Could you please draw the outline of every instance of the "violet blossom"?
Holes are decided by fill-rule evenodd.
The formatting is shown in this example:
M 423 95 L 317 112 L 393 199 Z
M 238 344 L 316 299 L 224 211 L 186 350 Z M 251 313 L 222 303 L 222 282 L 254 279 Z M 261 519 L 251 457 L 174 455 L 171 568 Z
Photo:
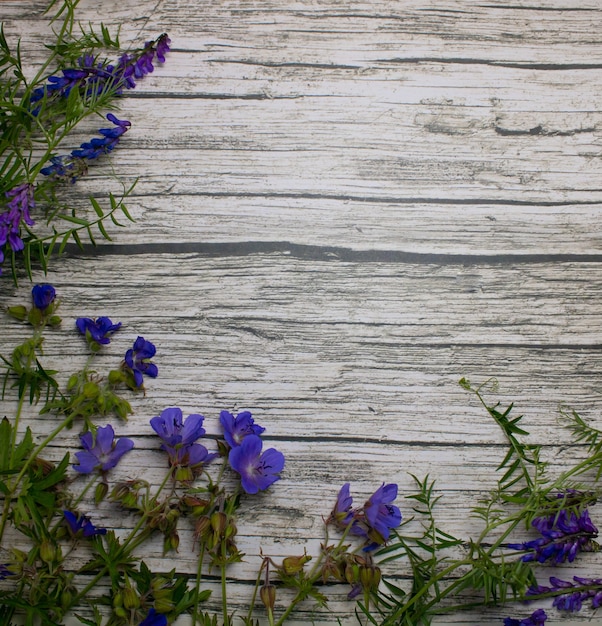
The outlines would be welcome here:
M 5 192 L 7 210 L 0 214 L 0 265 L 4 260 L 4 253 L 2 249 L 7 243 L 13 252 L 17 252 L 24 249 L 24 243 L 21 237 L 21 221 L 30 227 L 35 223 L 31 217 L 30 211 L 35 207 L 34 194 L 34 188 L 32 184 L 28 183 L 23 183 Z
M 250 434 L 245 437 L 239 445 L 231 449 L 229 455 L 230 466 L 241 476 L 241 485 L 244 491 L 249 494 L 255 494 L 266 489 L 280 478 L 278 474 L 282 471 L 285 461 L 283 454 L 275 449 L 271 448 L 262 452 L 263 443 L 260 437 L 254 434 Z
M 220 412 L 220 422 L 223 428 L 224 433 L 224 437 L 227 443 L 233 448 L 241 444 L 244 438 L 249 435 L 259 435 L 265 431 L 265 428 L 255 424 L 251 412 L 247 411 L 242 411 L 235 417 L 229 412 L 224 410 Z
M 56 297 L 56 289 L 50 284 L 37 284 L 32 289 L 32 299 L 34 307 L 44 312 L 54 301 Z
M 507 548 L 530 551 L 520 559 L 525 562 L 536 561 L 543 563 L 549 559 L 553 559 L 557 564 L 573 561 L 580 551 L 589 552 L 597 550 L 597 544 L 593 540 L 598 534 L 598 530 L 591 520 L 587 508 L 579 513 L 562 509 L 558 513 L 533 519 L 532 525 L 542 536 L 526 542 L 515 544 L 507 544 Z
M 190 414 L 183 423 L 181 409 L 177 407 L 171 407 L 163 410 L 160 416 L 153 417 L 150 421 L 151 426 L 162 440 L 161 449 L 167 452 L 171 466 L 192 467 L 207 464 L 219 455 L 215 453 L 210 454 L 205 446 L 194 442 L 206 433 L 202 425 L 205 417 L 198 414 Z
M 94 471 L 98 471 L 104 473 L 115 467 L 123 455 L 131 450 L 134 446 L 134 442 L 127 438 L 121 438 L 115 441 L 114 431 L 111 425 L 103 427 L 98 427 L 95 436 L 89 431 L 79 436 L 84 450 L 75 454 L 78 460 L 78 464 L 72 466 L 75 470 L 83 474 L 89 474 Z
M 80 535 L 86 538 L 97 535 L 105 535 L 108 531 L 104 528 L 98 528 L 93 524 L 88 516 L 84 515 L 78 515 L 68 510 L 64 510 L 63 514 L 71 535 L 75 537 Z
M 151 362 L 151 358 L 156 354 L 156 348 L 152 343 L 139 336 L 134 343 L 132 348 L 127 351 L 124 359 L 125 367 L 129 370 L 133 377 L 135 386 L 139 388 L 143 383 L 143 374 L 153 378 L 158 376 L 158 369 L 156 365 Z
M 504 619 L 504 626 L 543 626 L 543 625 L 547 619 L 547 615 L 543 609 L 537 609 L 528 617 L 523 619 L 507 618 Z
M 148 613 L 146 618 L 141 622 L 139 626 L 168 626 L 168 621 L 166 616 L 162 614 L 157 613 L 155 609 L 151 607 Z
M 549 577 L 550 586 L 539 585 L 530 587 L 526 595 L 533 596 L 553 593 L 565 589 L 567 592 L 555 596 L 553 600 L 553 606 L 560 611 L 578 612 L 581 609 L 584 602 L 591 601 L 591 608 L 596 609 L 602 606 L 602 579 L 586 578 L 577 576 L 573 576 L 573 582 L 563 580 L 556 577 Z
M 106 345 L 110 343 L 110 338 L 121 326 L 121 322 L 115 324 L 107 317 L 99 317 L 95 319 L 87 318 L 78 318 L 76 321 L 76 328 L 90 341 L 100 344 Z

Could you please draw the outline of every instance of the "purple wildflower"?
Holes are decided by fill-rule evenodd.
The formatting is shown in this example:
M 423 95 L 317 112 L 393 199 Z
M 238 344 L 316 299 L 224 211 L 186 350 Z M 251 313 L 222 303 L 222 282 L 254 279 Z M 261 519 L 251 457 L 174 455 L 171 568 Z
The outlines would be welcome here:
M 197 414 L 190 414 L 183 423 L 182 419 L 183 415 L 181 409 L 177 407 L 172 407 L 164 410 L 160 416 L 154 417 L 150 420 L 151 426 L 163 441 L 161 449 L 167 452 L 172 466 L 193 467 L 208 463 L 218 456 L 217 452 L 210 454 L 205 446 L 194 442 L 206 433 L 202 425 L 205 416 Z
M 110 343 L 110 337 L 121 327 L 121 323 L 114 323 L 107 317 L 100 317 L 95 319 L 87 318 L 77 318 L 76 325 L 79 331 L 86 336 L 88 340 L 96 343 L 106 345 Z
M 504 626 L 543 626 L 543 625 L 547 619 L 547 615 L 543 609 L 538 609 L 533 612 L 531 616 L 520 620 L 512 618 L 504 618 Z
M 119 120 L 114 114 L 111 113 L 107 114 L 107 120 L 116 125 L 112 128 L 103 128 L 98 131 L 102 138 L 93 138 L 88 142 L 81 144 L 80 148 L 72 151 L 70 156 L 80 159 L 95 159 L 102 155 L 110 152 L 115 148 L 121 137 L 128 129 L 132 124 L 126 120 Z
M 5 192 L 5 196 L 8 201 L 6 205 L 8 210 L 0 214 L 0 265 L 4 260 L 4 255 L 2 248 L 8 243 L 13 252 L 17 252 L 24 249 L 24 243 L 21 237 L 20 227 L 22 222 L 29 226 L 35 225 L 29 212 L 35 207 L 34 194 L 34 187 L 29 183 L 23 183 Z
M 32 299 L 34 307 L 44 312 L 54 301 L 56 297 L 56 290 L 51 284 L 37 284 L 32 289 Z
M 247 411 L 240 412 L 235 418 L 230 412 L 224 410 L 220 412 L 220 420 L 224 433 L 224 437 L 227 443 L 233 448 L 241 444 L 242 440 L 249 435 L 260 435 L 266 429 L 254 423 L 251 412 Z
M 350 495 L 350 483 L 345 483 L 339 492 L 335 506 L 328 519 L 328 522 L 332 522 L 336 525 L 343 529 L 345 529 L 353 517 L 353 513 L 351 509 L 353 501 Z
M 168 626 L 168 621 L 166 616 L 162 614 L 157 613 L 155 609 L 151 608 L 146 618 L 141 622 L 139 626 Z
M 139 336 L 134 343 L 132 348 L 126 352 L 124 361 L 126 367 L 131 373 L 134 379 L 134 383 L 137 388 L 141 387 L 143 383 L 143 374 L 153 378 L 158 376 L 158 367 L 149 360 L 156 354 L 156 348 L 152 343 Z
M 326 523 L 332 523 L 340 528 L 345 529 L 351 524 L 350 532 L 354 535 L 363 537 L 367 541 L 363 551 L 370 551 L 386 543 L 389 538 L 391 530 L 400 524 L 402 516 L 398 507 L 392 504 L 397 496 L 398 488 L 396 484 L 383 484 L 365 503 L 363 507 L 352 509 L 352 500 L 349 490 L 349 483 L 345 483 L 339 492 L 335 506 Z
M 554 596 L 553 606 L 561 611 L 578 612 L 582 607 L 583 603 L 589 600 L 593 609 L 596 609 L 602 606 L 602 579 L 583 578 L 578 576 L 573 576 L 573 582 L 562 580 L 556 577 L 550 577 L 549 579 L 551 586 L 538 585 L 529 588 L 527 592 L 527 596 L 534 596 L 553 593 L 561 590 L 566 589 L 566 593 Z
M 285 461 L 283 454 L 275 449 L 271 448 L 262 453 L 263 442 L 259 436 L 253 434 L 245 436 L 240 445 L 231 449 L 229 455 L 230 466 L 241 476 L 241 486 L 247 494 L 255 494 L 266 489 L 280 478 L 277 474 L 282 471 Z
M 75 470 L 83 474 L 89 474 L 96 470 L 102 473 L 106 472 L 116 466 L 122 456 L 134 447 L 133 441 L 127 438 L 121 438 L 116 441 L 114 439 L 114 431 L 111 425 L 97 428 L 95 439 L 89 431 L 80 436 L 80 438 L 84 451 L 77 452 L 76 455 L 79 465 L 72 465 Z
M 63 513 L 70 532 L 73 537 L 80 535 L 86 538 L 97 535 L 105 535 L 108 531 L 103 528 L 98 528 L 93 525 L 89 517 L 84 515 L 79 515 L 79 516 L 68 510 L 64 510 Z
M 573 511 L 562 509 L 559 513 L 533 519 L 532 526 L 542 535 L 537 539 L 518 544 L 507 544 L 507 548 L 530 551 L 520 559 L 525 562 L 536 561 L 543 563 L 549 559 L 553 559 L 557 563 L 572 562 L 579 551 L 590 552 L 597 549 L 597 544 L 593 540 L 598 534 L 598 530 L 591 520 L 587 508 L 578 514 Z

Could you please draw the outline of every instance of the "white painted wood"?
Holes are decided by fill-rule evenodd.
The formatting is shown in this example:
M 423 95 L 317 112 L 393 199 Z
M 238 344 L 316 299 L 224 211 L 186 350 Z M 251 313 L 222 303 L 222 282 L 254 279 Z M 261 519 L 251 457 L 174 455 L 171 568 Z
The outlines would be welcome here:
M 157 344 L 160 374 L 134 402 L 135 415 L 116 429 L 136 440 L 136 448 L 115 471 L 115 478 L 135 476 L 142 465 L 151 481 L 159 484 L 165 464 L 147 421 L 168 405 L 206 414 L 209 436 L 216 437 L 220 409 L 250 409 L 267 430 L 268 441 L 287 455 L 284 477 L 270 492 L 245 503 L 238 535 L 248 559 L 230 573 L 238 582 L 234 602 L 244 611 L 260 550 L 278 556 L 318 547 L 322 522 L 342 483 L 349 480 L 361 499 L 384 481 L 399 481 L 404 515 L 411 515 L 405 497 L 413 488 L 407 472 L 434 477 L 443 496 L 439 510 L 445 529 L 467 537 L 479 532 L 478 522 L 467 514 L 478 497 L 494 485 L 494 469 L 505 454 L 501 434 L 457 381 L 462 375 L 479 382 L 495 375 L 500 388 L 488 398 L 512 403 L 557 473 L 586 451 L 568 444 L 558 407 L 568 405 L 600 427 L 600 330 L 602 326 L 600 153 L 602 80 L 601 13 L 598 1 L 502 2 L 379 0 L 351 3 L 339 0 L 82 1 L 78 10 L 83 22 L 122 24 L 122 41 L 128 46 L 168 31 L 174 44 L 166 62 L 121 101 L 119 115 L 133 122 L 111 159 L 98 160 L 86 178 L 66 192 L 76 206 L 139 178 L 128 204 L 137 224 L 111 231 L 115 242 L 56 260 L 47 278 L 59 290 L 64 328 L 47 335 L 46 362 L 66 369 L 63 378 L 83 364 L 83 341 L 71 327 L 76 316 L 108 315 L 125 324 L 98 367 L 113 367 L 138 333 Z M 9 40 L 21 35 L 30 73 L 43 57 L 44 4 L 1 1 L 0 12 Z M 344 587 L 336 587 L 331 613 L 314 614 L 308 602 L 292 624 L 354 624 Z M 436 624 L 500 624 L 510 609 L 439 618 Z M 17 290 L 5 279 L 0 286 L 2 304 L 22 303 L 30 289 L 25 280 Z M 47 454 L 55 459 L 78 447 L 76 429 L 61 436 Z M 190 533 L 183 530 L 178 569 L 194 573 Z M 599 577 L 602 559 L 589 554 L 568 572 Z M 25 335 L 25 328 L 4 320 L 1 352 Z M 70 137 L 66 152 L 88 138 L 103 122 L 93 119 Z M 153 566 L 170 569 L 158 542 L 149 553 Z M 54 418 L 32 414 L 37 429 L 49 431 Z M 114 513 L 104 506 L 98 514 L 108 523 Z M 592 618 L 585 610 L 575 624 Z

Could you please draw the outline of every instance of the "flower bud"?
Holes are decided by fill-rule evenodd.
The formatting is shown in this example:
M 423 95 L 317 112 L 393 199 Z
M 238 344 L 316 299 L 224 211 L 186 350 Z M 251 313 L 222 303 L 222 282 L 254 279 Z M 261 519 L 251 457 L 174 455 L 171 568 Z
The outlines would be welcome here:
M 215 511 L 211 516 L 211 526 L 217 535 L 222 536 L 224 535 L 227 525 L 228 521 L 227 517 L 225 513 L 219 511 Z
M 94 500 L 96 505 L 100 504 L 103 501 L 107 494 L 109 489 L 108 484 L 104 482 L 101 482 L 96 486 Z
M 260 598 L 262 602 L 266 608 L 269 612 L 273 611 L 275 605 L 276 597 L 276 587 L 271 584 L 264 584 L 260 589 Z
M 360 577 L 360 581 L 364 589 L 371 590 L 375 590 L 378 588 L 381 578 L 381 572 L 379 568 L 372 566 L 362 566 L 359 573 Z
M 154 600 L 154 605 L 155 609 L 158 613 L 165 614 L 169 613 L 173 610 L 175 605 L 171 597 L 171 590 L 167 589 L 163 589 L 158 591 L 153 594 Z
M 123 590 L 123 607 L 128 610 L 136 609 L 140 607 L 140 599 L 136 591 L 127 585 Z
M 56 327 L 60 325 L 62 321 L 62 319 L 57 315 L 52 315 L 48 320 L 48 324 L 52 327 Z
M 306 555 L 295 557 L 293 556 L 287 557 L 283 559 L 282 568 L 285 574 L 293 575 L 301 571 L 306 563 L 311 560 L 312 556 Z
M 49 539 L 44 539 L 41 543 L 39 548 L 40 558 L 48 564 L 52 564 L 55 560 L 57 555 L 57 549 L 55 544 Z
M 115 608 L 124 606 L 123 605 L 123 594 L 120 590 L 118 592 L 114 594 L 113 601 L 113 607 Z
M 170 534 L 165 537 L 164 544 L 164 548 L 165 552 L 172 550 L 178 551 L 179 543 L 179 536 L 178 532 L 174 530 Z
M 108 375 L 108 380 L 111 385 L 116 385 L 124 381 L 125 380 L 125 376 L 123 372 L 119 370 L 111 370 Z
M 185 495 L 182 499 L 183 504 L 188 508 L 189 508 L 194 516 L 199 516 L 203 514 L 206 510 L 209 504 L 209 500 L 203 500 L 192 495 Z
M 71 607 L 71 602 L 73 598 L 72 593 L 68 589 L 64 589 L 61 594 L 60 601 L 61 608 L 65 611 Z
M 85 398 L 90 399 L 94 398 L 98 396 L 100 391 L 97 383 L 89 381 L 84 384 L 83 389 L 83 394 Z
M 188 466 L 177 466 L 174 470 L 174 474 L 173 476 L 175 481 L 181 482 L 185 483 L 192 482 L 194 478 L 193 470 Z
M 27 308 L 21 304 L 16 306 L 10 307 L 6 310 L 10 316 L 20 321 L 24 321 L 27 316 Z

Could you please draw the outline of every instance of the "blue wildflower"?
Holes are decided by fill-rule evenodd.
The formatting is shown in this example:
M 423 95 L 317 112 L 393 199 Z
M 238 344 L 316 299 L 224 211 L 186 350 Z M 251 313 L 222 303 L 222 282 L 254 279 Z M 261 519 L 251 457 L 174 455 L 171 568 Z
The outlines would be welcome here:
M 547 619 L 547 615 L 543 609 L 537 609 L 528 617 L 520 620 L 512 618 L 504 618 L 504 626 L 543 626 L 543 625 Z
M 132 124 L 126 120 L 119 120 L 114 114 L 110 113 L 107 116 L 107 120 L 113 123 L 115 126 L 111 128 L 103 128 L 98 131 L 102 138 L 93 138 L 88 142 L 81 144 L 80 148 L 72 151 L 71 156 L 75 158 L 84 159 L 95 159 L 102 155 L 110 152 L 115 148 L 121 137 L 128 129 Z
M 166 616 L 162 614 L 157 613 L 155 609 L 151 608 L 146 618 L 141 622 L 140 622 L 139 626 L 168 626 L 168 621 Z
M 134 343 L 132 348 L 127 351 L 125 355 L 124 361 L 126 369 L 132 374 L 135 386 L 139 388 L 142 387 L 144 374 L 153 378 L 158 376 L 158 369 L 156 365 L 151 362 L 151 358 L 156 354 L 156 348 L 152 343 L 139 336 Z
M 78 515 L 68 510 L 64 510 L 63 514 L 71 535 L 75 537 L 80 535 L 86 538 L 97 535 L 106 535 L 107 530 L 103 528 L 98 528 L 93 525 L 89 517 L 84 515 Z
M 350 483 L 345 483 L 339 492 L 335 506 L 327 521 L 333 523 L 343 529 L 345 529 L 353 517 L 352 506 L 353 501 L 350 495 Z
M 218 456 L 217 452 L 210 454 L 205 446 L 194 442 L 206 433 L 202 425 L 205 417 L 198 414 L 190 414 L 183 423 L 183 413 L 179 407 L 171 407 L 163 410 L 160 416 L 153 417 L 150 421 L 151 426 L 162 440 L 161 449 L 167 452 L 172 466 L 187 467 L 193 467 L 208 463 Z
M 602 606 L 602 579 L 586 578 L 577 576 L 573 576 L 573 582 L 563 580 L 556 577 L 550 577 L 549 579 L 551 586 L 538 585 L 530 587 L 526 594 L 529 596 L 534 596 L 553 593 L 562 590 L 566 590 L 566 592 L 555 596 L 553 602 L 553 606 L 561 611 L 577 612 L 581 609 L 584 602 L 591 601 L 592 608 L 596 609 Z
M 37 284 L 32 289 L 32 298 L 34 307 L 44 312 L 54 301 L 56 297 L 56 290 L 51 284 Z
M 114 323 L 107 317 L 100 317 L 95 319 L 87 318 L 78 318 L 76 321 L 76 326 L 81 333 L 86 336 L 88 340 L 97 344 L 101 344 L 106 345 L 110 343 L 110 337 L 121 327 L 121 323 Z
M 541 535 L 541 537 L 523 543 L 513 544 L 507 544 L 506 547 L 517 550 L 530 551 L 520 559 L 525 562 L 536 561 L 543 563 L 549 559 L 553 559 L 557 563 L 572 562 L 580 551 L 588 552 L 595 551 L 598 546 L 593 540 L 598 534 L 598 530 L 591 520 L 587 508 L 578 514 L 573 511 L 567 511 L 563 509 L 557 513 L 533 519 L 532 525 Z
M 0 265 L 4 260 L 4 253 L 2 249 L 7 243 L 14 253 L 23 250 L 24 246 L 24 242 L 21 238 L 21 221 L 31 227 L 35 222 L 31 219 L 30 211 L 35 207 L 34 194 L 34 187 L 29 183 L 23 183 L 5 192 L 5 196 L 8 201 L 6 205 L 8 210 L 0 214 Z
M 87 474 L 97 471 L 103 473 L 115 467 L 123 455 L 131 450 L 134 446 L 134 442 L 127 438 L 121 438 L 116 441 L 114 439 L 114 431 L 111 425 L 97 428 L 95 438 L 89 431 L 80 436 L 80 438 L 84 451 L 77 452 L 75 455 L 78 460 L 78 464 L 72 466 L 75 470 L 83 474 Z
M 230 412 L 224 410 L 220 412 L 220 422 L 223 428 L 225 441 L 233 448 L 240 445 L 243 439 L 250 434 L 259 435 L 266 429 L 254 423 L 251 412 L 247 411 L 240 412 L 235 418 Z
M 285 461 L 283 454 L 272 448 L 262 452 L 263 443 L 259 436 L 253 434 L 245 436 L 240 445 L 231 449 L 229 455 L 230 466 L 241 476 L 241 486 L 247 494 L 255 494 L 266 489 L 280 478 L 277 474 L 282 471 Z

